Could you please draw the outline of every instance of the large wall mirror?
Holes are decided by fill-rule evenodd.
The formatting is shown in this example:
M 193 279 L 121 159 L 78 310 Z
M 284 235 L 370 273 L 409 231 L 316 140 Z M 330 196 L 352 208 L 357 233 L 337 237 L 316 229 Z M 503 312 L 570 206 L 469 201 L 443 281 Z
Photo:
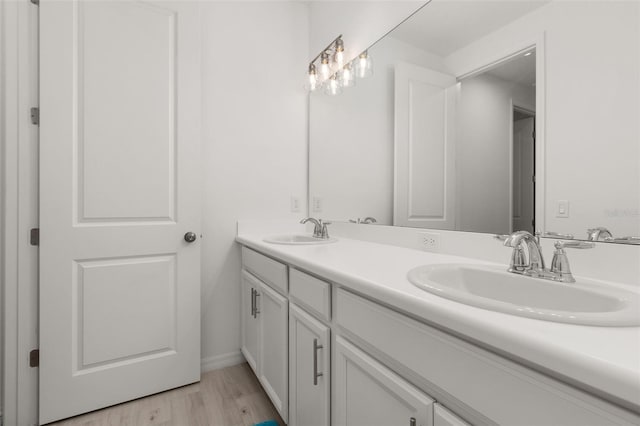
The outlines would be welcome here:
M 339 96 L 328 96 L 321 91 L 310 94 L 310 214 L 335 221 L 364 221 L 375 224 L 504 234 L 521 229 L 582 239 L 603 237 L 621 243 L 640 242 L 640 221 L 640 3 L 601 1 L 472 1 L 432 0 L 367 51 L 373 62 L 373 75 L 344 90 Z M 599 227 L 609 232 L 590 232 Z

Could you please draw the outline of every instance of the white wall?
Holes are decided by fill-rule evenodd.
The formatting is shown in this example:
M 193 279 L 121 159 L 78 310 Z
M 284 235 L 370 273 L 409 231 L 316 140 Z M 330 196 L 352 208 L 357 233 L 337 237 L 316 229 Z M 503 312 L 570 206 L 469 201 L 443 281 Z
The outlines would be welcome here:
M 382 37 L 427 2 L 423 0 L 408 0 L 352 1 L 321 0 L 309 2 L 310 8 L 310 27 L 309 60 L 321 52 L 335 37 L 342 34 L 345 45 L 346 56 L 349 60 L 355 57 Z
M 203 165 L 204 169 L 202 265 L 202 354 L 206 369 L 232 362 L 240 347 L 240 249 L 234 242 L 237 221 L 244 219 L 273 218 L 299 220 L 305 215 L 307 178 L 307 94 L 303 88 L 308 49 L 308 18 L 306 5 L 294 2 L 210 2 L 202 4 L 203 45 Z M 290 210 L 290 195 L 300 196 L 301 212 L 291 214 Z
M 617 236 L 640 235 L 640 101 L 640 2 L 590 1 L 554 1 L 451 55 L 445 61 L 457 73 L 465 72 L 488 57 L 508 53 L 516 46 L 544 35 L 545 43 L 546 80 L 545 171 L 546 187 L 545 229 L 586 237 L 586 228 L 605 225 Z M 557 200 L 568 200 L 570 204 L 570 218 L 555 218 Z
M 457 181 L 457 218 L 456 229 L 503 234 L 510 233 L 510 188 L 510 165 L 512 161 L 511 140 L 512 104 L 535 111 L 535 89 L 506 81 L 486 73 L 461 80 L 458 112 L 459 123 L 458 128 L 456 163 Z
M 320 92 L 311 94 L 310 107 L 310 181 L 311 197 L 318 196 L 323 200 L 322 212 L 310 212 L 323 218 L 343 221 L 370 216 L 375 217 L 379 224 L 393 224 L 394 100 L 394 71 L 396 63 L 407 62 L 446 73 L 441 58 L 388 36 L 376 44 L 370 51 L 374 67 L 373 77 L 357 81 L 355 87 L 345 89 L 341 95 L 333 97 Z

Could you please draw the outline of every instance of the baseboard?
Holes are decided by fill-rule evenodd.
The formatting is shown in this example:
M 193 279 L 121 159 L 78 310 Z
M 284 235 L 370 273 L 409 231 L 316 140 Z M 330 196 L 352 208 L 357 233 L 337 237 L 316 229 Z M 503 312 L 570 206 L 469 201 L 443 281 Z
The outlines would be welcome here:
M 240 364 L 245 362 L 245 358 L 240 351 L 238 351 L 201 359 L 201 371 L 205 372 Z

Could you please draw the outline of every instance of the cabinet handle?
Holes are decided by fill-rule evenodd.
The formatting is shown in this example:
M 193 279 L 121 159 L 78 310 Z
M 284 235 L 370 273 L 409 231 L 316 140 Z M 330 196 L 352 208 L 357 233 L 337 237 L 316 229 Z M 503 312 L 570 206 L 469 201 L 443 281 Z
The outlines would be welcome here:
M 256 303 L 255 296 L 255 289 L 253 288 L 251 288 L 251 316 L 255 318 L 255 301 Z
M 323 376 L 323 372 L 318 372 L 318 350 L 323 348 L 323 346 L 318 344 L 318 339 L 314 339 L 313 344 L 313 359 L 314 373 L 313 377 L 314 385 L 318 385 L 318 378 Z
M 254 318 L 257 318 L 257 316 L 260 312 L 258 308 L 258 297 L 261 296 L 257 289 L 256 291 L 255 289 L 254 298 Z
M 410 426 L 416 426 L 416 420 L 413 416 L 411 419 L 410 417 Z

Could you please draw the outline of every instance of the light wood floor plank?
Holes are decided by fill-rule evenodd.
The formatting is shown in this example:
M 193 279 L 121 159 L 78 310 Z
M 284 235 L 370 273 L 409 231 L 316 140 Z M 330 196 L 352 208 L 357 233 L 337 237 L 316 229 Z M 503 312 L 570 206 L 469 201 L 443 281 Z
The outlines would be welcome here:
M 251 426 L 257 423 L 273 419 L 283 426 L 283 422 L 269 399 L 262 389 L 258 381 L 247 363 L 209 372 L 202 375 L 201 382 L 118 405 L 51 424 L 51 426 Z

